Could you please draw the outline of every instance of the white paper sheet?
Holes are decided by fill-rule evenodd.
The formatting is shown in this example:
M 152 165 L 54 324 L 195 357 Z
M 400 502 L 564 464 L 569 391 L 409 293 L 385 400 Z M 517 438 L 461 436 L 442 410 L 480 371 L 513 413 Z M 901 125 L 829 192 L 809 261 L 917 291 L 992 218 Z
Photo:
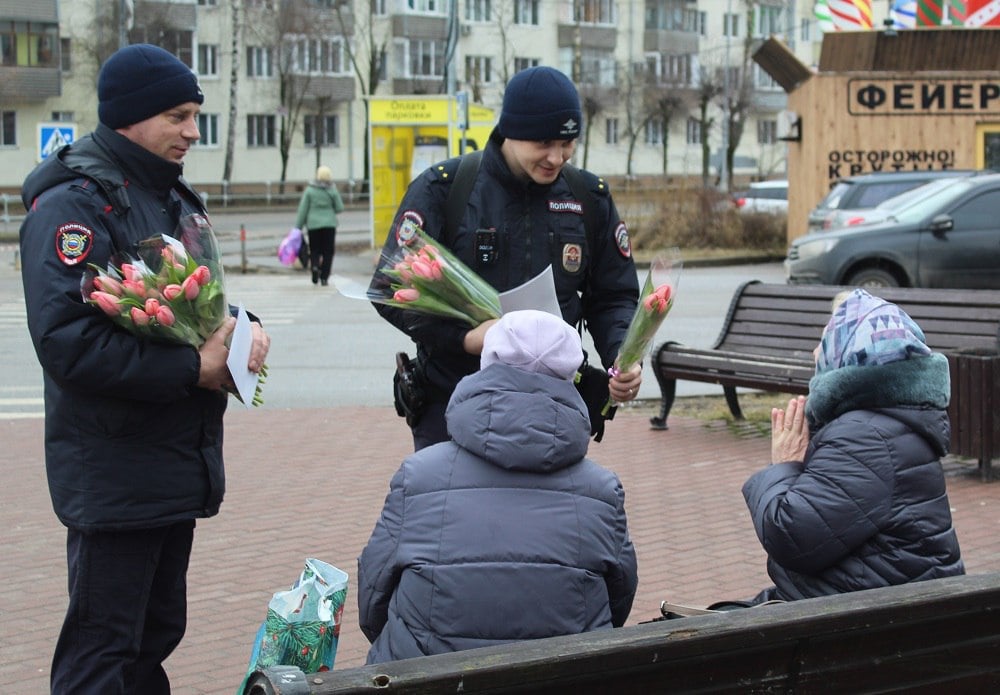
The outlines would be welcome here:
M 501 308 L 504 313 L 517 310 L 533 309 L 546 312 L 561 318 L 562 314 L 555 289 L 552 268 L 551 264 L 534 278 L 517 287 L 499 294 Z
M 249 356 L 252 344 L 252 331 L 249 318 L 241 302 L 239 306 L 236 325 L 231 338 L 227 364 L 239 394 L 244 404 L 247 408 L 251 407 L 259 379 L 259 374 L 249 370 L 248 366 Z

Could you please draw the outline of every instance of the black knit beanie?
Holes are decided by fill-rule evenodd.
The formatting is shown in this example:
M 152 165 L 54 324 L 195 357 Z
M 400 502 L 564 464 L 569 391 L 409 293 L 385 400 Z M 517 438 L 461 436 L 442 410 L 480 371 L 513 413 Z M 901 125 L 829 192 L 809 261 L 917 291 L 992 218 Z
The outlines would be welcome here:
M 116 129 L 140 122 L 174 107 L 188 102 L 203 103 L 204 97 L 194 72 L 170 52 L 151 44 L 133 44 L 118 50 L 103 64 L 98 79 L 99 121 L 110 128 Z
M 580 133 L 582 114 L 578 93 L 572 82 L 561 72 L 550 67 L 538 66 L 521 71 L 510 80 L 504 94 L 502 109 L 498 124 L 498 132 L 502 137 L 520 140 L 570 140 L 578 137 Z

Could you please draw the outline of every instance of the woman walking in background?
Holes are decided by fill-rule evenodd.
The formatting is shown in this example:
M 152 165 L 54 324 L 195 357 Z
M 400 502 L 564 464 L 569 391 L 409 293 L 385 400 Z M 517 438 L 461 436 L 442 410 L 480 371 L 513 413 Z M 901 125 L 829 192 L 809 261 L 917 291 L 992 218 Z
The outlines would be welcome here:
M 331 169 L 326 166 L 319 166 L 316 172 L 316 180 L 308 185 L 302 196 L 299 204 L 295 226 L 308 231 L 308 241 L 310 249 L 310 264 L 313 284 L 327 285 L 332 266 L 335 249 L 335 241 L 338 213 L 344 210 L 343 201 L 334 183 Z

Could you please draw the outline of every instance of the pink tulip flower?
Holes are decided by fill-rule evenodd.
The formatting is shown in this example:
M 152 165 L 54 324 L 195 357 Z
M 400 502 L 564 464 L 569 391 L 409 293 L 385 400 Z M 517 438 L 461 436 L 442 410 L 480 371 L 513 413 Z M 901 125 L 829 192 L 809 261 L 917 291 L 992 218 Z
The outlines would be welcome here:
M 100 309 L 109 316 L 119 316 L 118 297 L 103 291 L 95 291 L 90 294 L 90 300 L 94 301 Z
M 418 290 L 411 288 L 404 288 L 396 291 L 393 296 L 393 299 L 400 302 L 412 302 L 417 301 L 420 297 L 420 293 Z
M 109 276 L 96 276 L 93 281 L 96 289 L 117 296 L 121 296 L 123 292 L 123 287 L 119 281 Z
M 147 298 L 144 307 L 145 312 L 151 317 L 154 317 L 161 305 L 159 301 L 155 298 Z
M 158 307 L 155 317 L 158 323 L 163 326 L 168 327 L 173 326 L 176 320 L 173 312 L 168 305 L 162 305 Z
M 200 264 L 192 273 L 190 277 L 194 277 L 200 286 L 206 286 L 211 280 L 211 273 L 208 267 Z
M 434 275 L 432 266 L 432 262 L 422 258 L 418 258 L 413 261 L 411 268 L 414 275 L 423 279 L 434 279 Z
M 134 281 L 142 279 L 142 275 L 134 265 L 126 263 L 121 264 L 121 272 L 125 279 Z
M 401 261 L 395 264 L 394 268 L 399 274 L 402 281 L 408 284 L 412 279 L 413 275 L 410 269 L 410 265 L 405 261 Z
M 122 285 L 125 291 L 138 297 L 144 299 L 147 295 L 145 284 L 141 280 L 133 279 L 126 279 L 122 281 Z
M 168 301 L 172 301 L 181 295 L 184 291 L 181 285 L 177 284 L 169 284 L 163 287 L 162 292 L 163 297 Z
M 182 282 L 181 286 L 183 290 L 185 298 L 190 301 L 194 300 L 198 295 L 200 291 L 200 287 L 193 275 L 188 277 Z
M 130 316 L 134 324 L 141 326 L 145 326 L 149 324 L 150 318 L 143 310 L 137 307 L 133 307 L 130 311 Z

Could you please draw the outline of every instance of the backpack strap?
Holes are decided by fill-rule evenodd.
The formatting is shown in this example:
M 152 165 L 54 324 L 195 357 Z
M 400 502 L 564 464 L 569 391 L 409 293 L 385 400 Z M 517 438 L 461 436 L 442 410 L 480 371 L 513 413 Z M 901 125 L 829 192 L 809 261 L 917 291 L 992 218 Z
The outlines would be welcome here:
M 479 169 L 482 158 L 482 150 L 477 150 L 460 157 L 457 170 L 448 192 L 445 209 L 445 240 L 449 241 L 455 237 L 468 203 L 469 197 Z
M 600 224 L 598 217 L 598 205 L 594 194 L 588 186 L 581 171 L 568 162 L 563 167 L 562 172 L 574 196 L 582 205 L 585 230 L 589 246 L 593 248 L 599 232 Z

